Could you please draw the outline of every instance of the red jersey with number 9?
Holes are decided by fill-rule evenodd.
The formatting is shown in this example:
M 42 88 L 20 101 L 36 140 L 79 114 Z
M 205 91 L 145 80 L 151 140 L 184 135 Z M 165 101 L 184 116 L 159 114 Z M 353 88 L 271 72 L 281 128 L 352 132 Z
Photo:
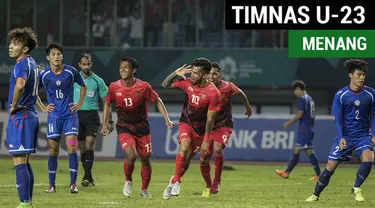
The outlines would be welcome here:
M 213 128 L 214 130 L 221 127 L 226 127 L 233 128 L 232 109 L 231 100 L 231 96 L 235 95 L 239 90 L 237 86 L 231 82 L 229 82 L 221 80 L 219 84 L 218 88 L 220 92 L 220 111 L 216 114 L 214 127 Z
M 108 94 L 105 101 L 109 104 L 113 102 L 116 104 L 117 119 L 118 118 L 116 125 L 117 133 L 126 133 L 130 134 L 134 136 L 141 137 L 150 134 L 149 124 L 148 119 L 148 101 L 154 102 L 158 99 L 159 95 L 153 90 L 149 83 L 143 81 L 135 78 L 135 83 L 131 86 L 124 86 L 122 79 L 111 83 L 108 90 Z
M 186 80 L 182 80 L 174 81 L 172 84 L 173 87 L 183 90 L 186 94 L 181 116 L 179 121 L 189 124 L 194 130 L 198 135 L 203 136 L 205 132 L 205 127 L 207 118 L 207 114 L 208 110 L 216 111 L 220 111 L 220 106 L 219 102 L 220 98 L 220 93 L 214 84 L 210 83 L 203 87 L 199 87 L 198 85 L 193 85 L 191 79 L 187 78 Z

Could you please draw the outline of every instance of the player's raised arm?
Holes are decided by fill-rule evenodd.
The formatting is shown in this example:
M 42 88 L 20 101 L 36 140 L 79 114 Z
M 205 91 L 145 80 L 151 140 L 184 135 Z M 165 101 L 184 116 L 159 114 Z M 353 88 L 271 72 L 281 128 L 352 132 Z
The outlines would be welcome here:
M 239 88 L 234 84 L 230 82 L 231 90 L 233 93 L 233 95 L 236 95 L 244 106 L 245 106 L 245 114 L 248 119 L 252 114 L 252 109 L 248 99 L 245 93 Z
M 176 76 L 178 76 L 182 77 L 185 81 L 186 79 L 185 75 L 189 73 L 191 73 L 191 66 L 186 64 L 184 65 L 173 72 L 169 75 L 167 77 L 162 83 L 163 88 L 176 88 L 174 87 L 180 88 L 177 86 L 172 85 L 173 81 Z
M 208 152 L 208 150 L 210 135 L 212 131 L 216 114 L 220 109 L 220 103 L 219 105 L 220 96 L 220 92 L 217 90 L 215 94 L 212 94 L 209 98 L 209 105 L 207 115 L 207 119 L 205 127 L 205 132 L 203 140 L 201 147 L 201 153 L 202 155 L 206 155 Z

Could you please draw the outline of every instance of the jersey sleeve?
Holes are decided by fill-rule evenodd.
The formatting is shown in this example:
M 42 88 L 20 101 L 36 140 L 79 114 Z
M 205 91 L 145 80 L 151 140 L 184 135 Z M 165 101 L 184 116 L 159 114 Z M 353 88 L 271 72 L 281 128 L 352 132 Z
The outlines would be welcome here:
M 238 93 L 239 89 L 234 83 L 230 82 L 229 83 L 231 94 L 232 96 Z
M 298 110 L 301 111 L 302 109 L 302 112 L 305 108 L 306 104 L 306 99 L 302 98 L 299 98 L 298 101 Z
M 374 115 L 375 115 L 375 92 L 373 89 L 372 92 L 372 99 L 371 114 Z
M 108 92 L 106 96 L 105 100 L 108 104 L 112 103 L 115 99 L 113 93 L 114 95 L 114 89 L 112 84 L 111 83 L 108 89 Z
M 186 80 L 182 79 L 183 80 L 177 80 L 172 82 L 172 86 L 175 88 L 181 89 L 182 90 L 186 92 L 186 89 L 185 91 L 188 82 Z
M 343 106 L 340 99 L 340 95 L 336 93 L 333 101 L 331 111 L 331 115 L 337 117 L 342 117 L 343 111 Z
M 152 87 L 151 88 L 150 84 L 147 83 L 146 89 L 145 92 L 145 97 L 152 102 L 156 102 L 157 98 L 159 97 L 158 93 L 154 91 Z
M 85 82 L 80 74 L 77 69 L 73 68 L 72 69 L 72 70 L 74 78 L 74 82 L 80 85 L 81 86 L 85 86 Z
M 98 92 L 99 90 L 99 96 L 102 97 L 102 98 L 107 96 L 108 92 L 108 88 L 105 83 L 103 79 L 100 78 L 98 82 L 99 87 Z
M 29 72 L 29 70 L 28 66 L 20 64 L 21 63 L 19 63 L 15 65 L 13 72 L 14 76 L 16 80 L 19 78 L 24 78 L 22 79 L 27 80 Z
M 208 110 L 215 111 L 219 111 L 220 109 L 220 92 L 217 90 L 215 90 L 210 96 L 209 105 Z
M 38 88 L 40 89 L 44 87 L 45 87 L 42 79 L 43 78 L 44 70 L 40 72 L 38 72 L 38 82 L 39 80 Z

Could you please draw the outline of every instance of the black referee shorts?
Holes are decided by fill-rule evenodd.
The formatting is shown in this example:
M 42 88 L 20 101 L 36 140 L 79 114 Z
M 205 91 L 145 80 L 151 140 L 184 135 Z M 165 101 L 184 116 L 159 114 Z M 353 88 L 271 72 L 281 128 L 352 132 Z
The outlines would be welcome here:
M 97 110 L 80 110 L 79 112 L 78 110 L 79 128 L 78 141 L 84 141 L 87 136 L 90 136 L 96 138 L 99 129 L 100 123 L 100 119 L 99 114 Z

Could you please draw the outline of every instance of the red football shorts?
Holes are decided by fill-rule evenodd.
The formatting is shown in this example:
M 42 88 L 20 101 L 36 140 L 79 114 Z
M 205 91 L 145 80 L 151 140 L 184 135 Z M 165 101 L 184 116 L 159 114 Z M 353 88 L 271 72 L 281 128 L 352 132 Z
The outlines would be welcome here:
M 181 144 L 181 141 L 184 139 L 188 139 L 191 141 L 189 154 L 191 155 L 196 153 L 193 152 L 197 152 L 199 150 L 203 140 L 203 136 L 198 135 L 190 125 L 186 123 L 182 122 L 181 122 L 177 125 L 179 125 L 178 134 L 179 132 L 179 144 Z
M 223 148 L 224 149 L 228 142 L 231 135 L 233 129 L 228 127 L 221 127 L 212 131 L 210 137 L 210 144 L 211 142 L 213 146 L 214 141 L 215 142 L 222 144 Z
M 150 134 L 145 136 L 139 137 L 137 137 L 127 133 L 121 133 L 118 135 L 120 144 L 123 150 L 125 151 L 125 150 L 128 146 L 132 146 L 136 147 L 137 154 L 141 156 L 148 156 L 152 155 L 151 135 Z

